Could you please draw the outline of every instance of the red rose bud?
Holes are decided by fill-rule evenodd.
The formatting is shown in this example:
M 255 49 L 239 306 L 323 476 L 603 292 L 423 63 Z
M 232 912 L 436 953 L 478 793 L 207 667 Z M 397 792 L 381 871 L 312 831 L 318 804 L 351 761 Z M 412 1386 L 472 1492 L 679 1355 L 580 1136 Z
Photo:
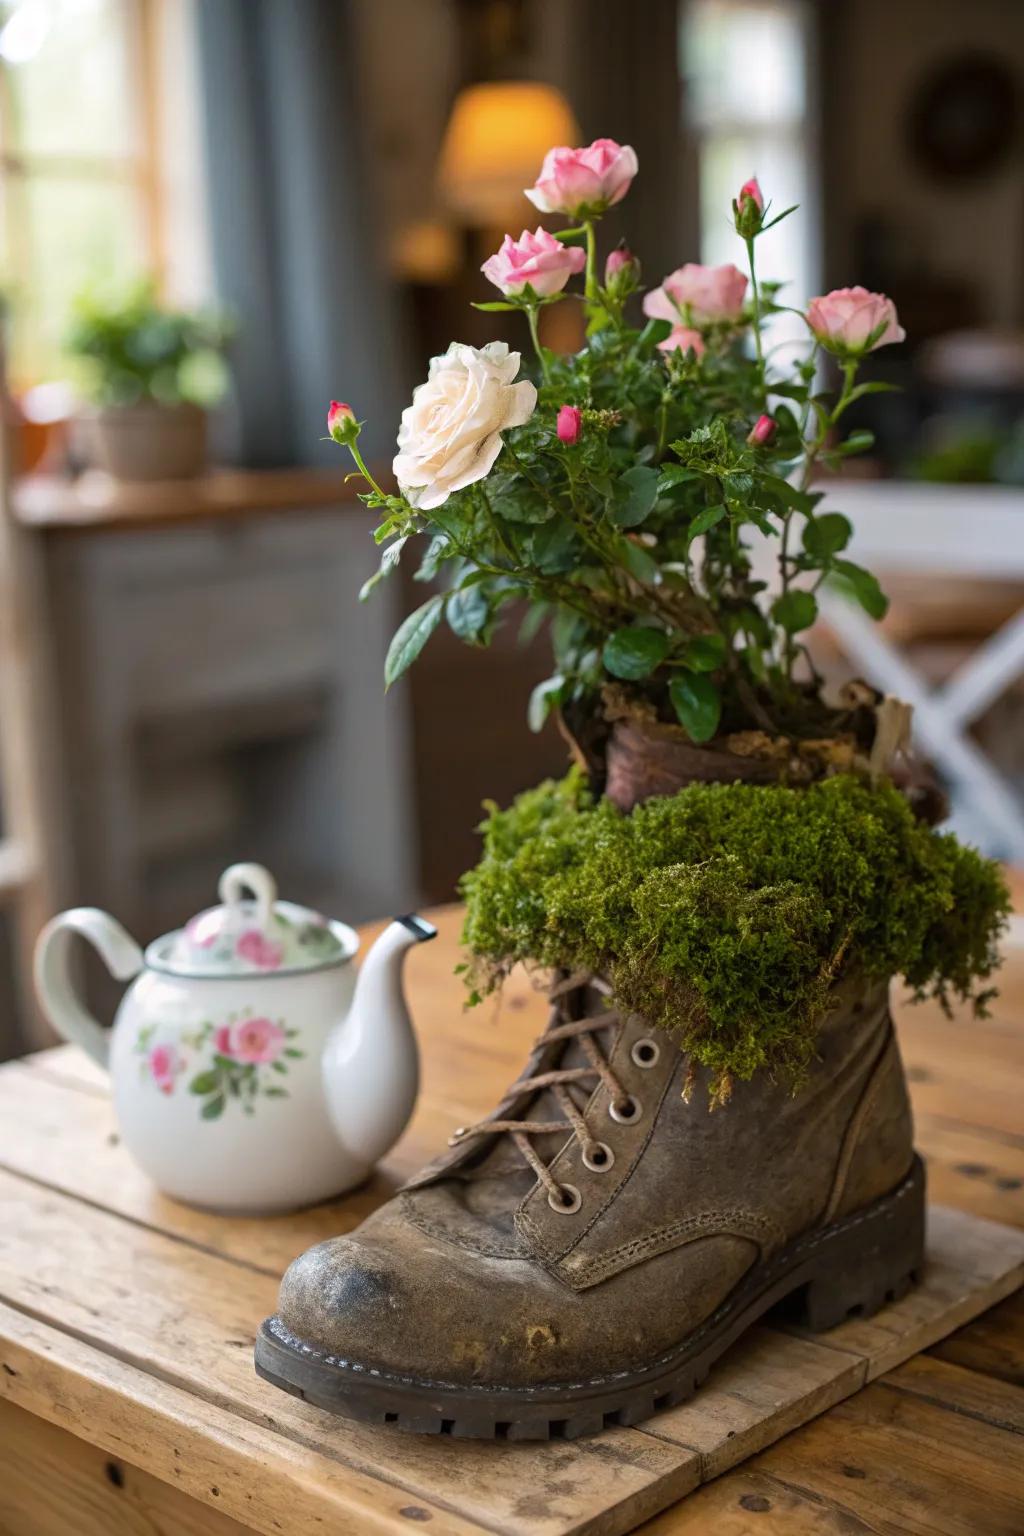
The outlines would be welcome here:
M 748 445 L 762 447 L 770 443 L 776 435 L 778 428 L 777 423 L 771 415 L 762 414 L 758 419 L 746 440 Z
M 332 400 L 327 418 L 328 432 L 334 441 L 344 446 L 352 444 L 359 437 L 360 428 L 353 410 L 348 404 Z
M 733 205 L 735 225 L 738 234 L 744 239 L 751 238 L 760 232 L 764 213 L 764 199 L 757 178 L 753 177 L 743 184 Z
M 623 241 L 618 246 L 609 253 L 605 265 L 604 278 L 605 286 L 615 291 L 631 291 L 640 279 L 640 263 Z
M 557 421 L 557 436 L 563 444 L 571 446 L 577 443 L 581 434 L 582 414 L 580 409 L 571 405 L 564 405 L 558 410 Z
M 764 213 L 764 199 L 757 178 L 753 177 L 743 184 L 740 190 L 738 201 L 742 204 L 745 198 L 749 198 L 753 200 L 759 212 Z

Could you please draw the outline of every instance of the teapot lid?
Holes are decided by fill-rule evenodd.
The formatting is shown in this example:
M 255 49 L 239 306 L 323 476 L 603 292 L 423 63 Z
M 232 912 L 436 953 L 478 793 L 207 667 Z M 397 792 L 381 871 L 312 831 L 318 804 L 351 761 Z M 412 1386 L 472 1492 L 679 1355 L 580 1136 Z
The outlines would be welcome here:
M 218 883 L 222 904 L 197 913 L 183 928 L 156 941 L 147 952 L 147 960 L 157 969 L 187 976 L 218 977 L 269 975 L 307 971 L 341 963 L 355 955 L 359 940 L 352 929 L 303 906 L 277 899 L 276 883 L 267 869 L 255 863 L 237 863 L 226 870 Z

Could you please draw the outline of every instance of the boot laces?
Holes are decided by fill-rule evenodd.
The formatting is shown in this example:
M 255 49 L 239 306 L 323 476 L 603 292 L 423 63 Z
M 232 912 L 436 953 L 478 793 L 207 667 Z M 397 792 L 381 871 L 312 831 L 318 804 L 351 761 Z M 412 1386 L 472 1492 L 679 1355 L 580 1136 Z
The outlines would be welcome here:
M 561 1120 L 547 1121 L 527 1119 L 484 1119 L 468 1127 L 460 1127 L 449 1140 L 449 1145 L 460 1145 L 471 1138 L 496 1134 L 508 1134 L 524 1160 L 547 1191 L 550 1202 L 556 1210 L 577 1209 L 578 1194 L 557 1181 L 533 1145 L 531 1137 L 571 1133 L 581 1142 L 584 1158 L 597 1168 L 608 1155 L 607 1148 L 595 1137 L 574 1094 L 582 1090 L 587 1100 L 598 1081 L 606 1085 L 612 1106 L 628 1105 L 630 1096 L 624 1091 L 595 1036 L 621 1021 L 619 1010 L 609 1009 L 591 1016 L 552 1024 L 534 1043 L 534 1048 L 577 1039 L 588 1063 L 569 1068 L 557 1068 L 515 1081 L 506 1094 L 520 1096 L 550 1089 L 565 1118 Z M 610 990 L 605 982 L 582 970 L 554 984 L 549 990 L 550 1001 L 561 1004 L 573 992 L 587 985 L 607 996 Z

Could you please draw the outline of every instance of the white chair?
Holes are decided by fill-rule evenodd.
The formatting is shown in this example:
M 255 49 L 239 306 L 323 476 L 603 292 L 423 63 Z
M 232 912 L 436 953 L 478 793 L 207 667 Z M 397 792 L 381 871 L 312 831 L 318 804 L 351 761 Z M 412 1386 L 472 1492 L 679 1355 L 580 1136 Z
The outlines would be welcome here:
M 846 654 L 874 685 L 914 705 L 914 732 L 922 748 L 949 778 L 955 803 L 966 804 L 987 848 L 996 855 L 1024 864 L 1024 799 L 969 735 L 968 728 L 1024 671 L 1024 607 L 975 650 L 940 687 L 931 686 L 893 640 L 851 600 L 823 588 L 819 593 L 820 612 Z M 849 557 L 880 575 L 902 572 L 1003 580 L 1024 579 L 1024 491 L 992 486 L 954 486 L 907 482 L 848 482 L 831 483 L 821 509 L 842 511 L 854 525 Z

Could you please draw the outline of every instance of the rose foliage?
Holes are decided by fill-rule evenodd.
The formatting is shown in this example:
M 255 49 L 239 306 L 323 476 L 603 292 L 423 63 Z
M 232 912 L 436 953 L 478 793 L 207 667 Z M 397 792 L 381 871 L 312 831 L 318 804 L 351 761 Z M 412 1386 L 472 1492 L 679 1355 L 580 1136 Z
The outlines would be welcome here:
M 419 545 L 418 579 L 441 586 L 401 624 L 386 661 L 386 682 L 401 676 L 442 621 L 469 644 L 486 645 L 507 612 L 527 608 L 527 632 L 550 626 L 555 671 L 534 693 L 530 714 L 536 728 L 555 706 L 582 715 L 598 711 L 602 686 L 614 678 L 700 742 L 729 727 L 813 735 L 828 724 L 800 635 L 815 621 L 820 584 L 837 581 L 876 619 L 887 604 L 874 576 L 847 557 L 851 526 L 841 512 L 822 512 L 814 473 L 870 446 L 869 433 L 841 437 L 846 408 L 881 384 L 856 382 L 861 361 L 873 348 L 903 338 L 890 300 L 854 287 L 813 301 L 805 313 L 806 345 L 776 351 L 768 344 L 781 305 L 778 284 L 759 281 L 754 252 L 763 232 L 793 209 L 773 217 L 756 181 L 746 182 L 732 208 L 746 270 L 684 263 L 639 301 L 639 262 L 623 247 L 598 263 L 598 221 L 619 205 L 638 169 L 632 149 L 601 139 L 586 150 L 552 150 L 529 197 L 543 210 L 566 210 L 570 228 L 509 236 L 483 269 L 502 296 L 477 308 L 521 311 L 533 346 L 532 379 L 519 378 L 521 355 L 496 342 L 480 350 L 457 343 L 432 368 L 403 417 L 395 468 L 399 494 L 387 494 L 371 479 L 354 440 L 347 443 L 372 487 L 364 499 L 380 512 L 381 570 L 364 592 Z M 581 303 L 587 341 L 574 356 L 555 355 L 539 343 L 538 317 L 557 301 Z M 747 544 L 760 536 L 772 541 L 779 579 L 771 591 L 753 576 Z M 839 384 L 833 392 L 816 384 L 822 350 L 837 359 Z

